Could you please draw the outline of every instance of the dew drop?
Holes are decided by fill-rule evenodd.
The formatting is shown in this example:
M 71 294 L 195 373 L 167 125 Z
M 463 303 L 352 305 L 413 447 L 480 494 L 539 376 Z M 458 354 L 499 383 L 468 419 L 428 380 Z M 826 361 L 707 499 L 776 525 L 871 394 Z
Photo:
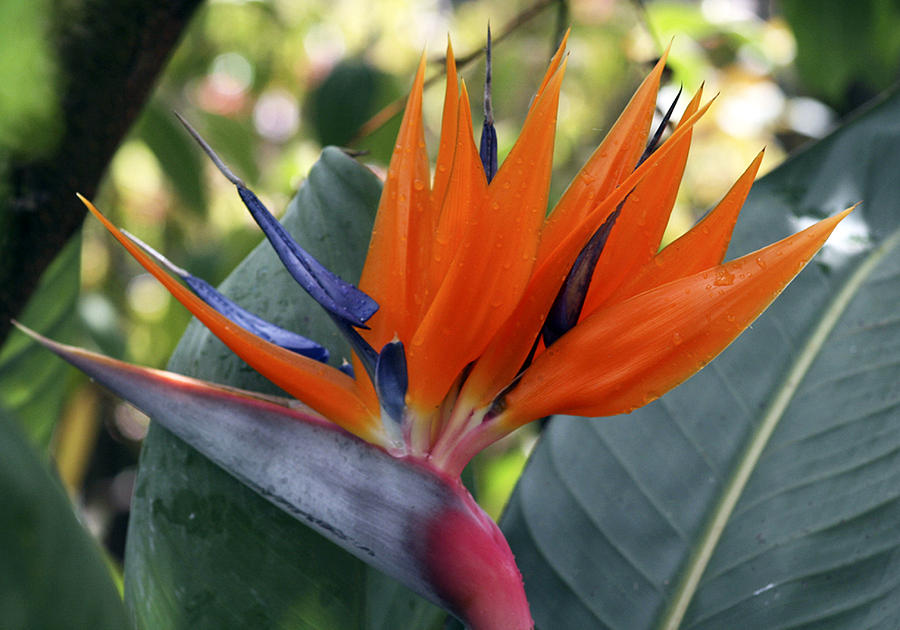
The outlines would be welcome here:
M 755 261 L 757 265 L 760 269 L 764 269 L 766 268 L 766 264 L 764 260 L 760 257 L 756 257 Z
M 674 332 L 672 337 L 672 341 L 675 346 L 681 345 L 683 343 L 683 339 L 680 333 L 676 332 Z
M 413 183 L 413 188 L 418 191 L 423 190 L 424 188 L 424 183 L 423 181 L 419 179 L 415 179 Z
M 731 286 L 734 282 L 734 275 L 729 272 L 725 268 L 721 268 L 716 271 L 716 276 L 714 282 L 714 286 Z

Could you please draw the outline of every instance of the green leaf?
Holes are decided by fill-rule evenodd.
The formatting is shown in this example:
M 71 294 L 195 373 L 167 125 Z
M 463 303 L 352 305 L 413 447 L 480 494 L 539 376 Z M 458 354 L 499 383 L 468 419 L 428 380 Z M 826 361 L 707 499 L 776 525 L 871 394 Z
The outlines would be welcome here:
M 320 144 L 344 146 L 356 140 L 356 148 L 366 150 L 373 159 L 388 164 L 393 151 L 401 119 L 399 113 L 363 138 L 357 138 L 362 126 L 387 105 L 405 93 L 397 87 L 393 77 L 382 72 L 361 58 L 354 58 L 339 62 L 325 78 L 309 95 L 305 109 L 308 121 Z
M 59 361 L 46 361 L 46 352 L 32 340 L 14 329 L 0 351 L 0 406 L 12 411 L 20 421 L 31 442 L 42 449 L 48 448 L 55 423 L 59 417 L 66 392 L 65 382 L 68 375 L 72 373 L 71 367 Z M 60 341 L 71 341 L 79 329 L 76 308 L 80 284 L 81 237 L 77 234 L 63 249 L 42 276 L 38 287 L 30 299 L 20 318 L 21 322 L 35 330 Z
M 862 0 L 855 2 L 829 0 L 812 3 L 801 0 L 780 0 L 781 10 L 792 28 L 797 42 L 796 67 L 802 81 L 813 94 L 841 110 L 850 98 L 852 90 L 864 88 L 875 93 L 896 81 L 900 51 L 900 40 L 895 36 L 900 24 L 900 5 L 894 0 Z
M 320 144 L 346 145 L 356 134 L 362 124 L 378 111 L 379 101 L 383 100 L 384 85 L 389 83 L 389 77 L 362 59 L 357 58 L 342 61 L 335 66 L 324 80 L 310 93 L 308 111 L 313 129 Z
M 435 623 L 443 614 L 337 547 L 252 492 L 169 433 L 152 424 L 142 454 L 126 550 L 126 600 L 142 629 L 249 627 L 338 629 L 402 627 L 411 615 Z M 297 240 L 324 264 L 349 281 L 358 281 L 381 187 L 373 174 L 336 149 L 326 149 L 282 221 Z M 330 348 L 334 362 L 350 356 L 349 348 L 318 307 L 288 275 L 267 243 L 260 244 L 223 284 L 222 290 L 242 305 L 276 323 L 314 338 Z M 216 382 L 271 393 L 279 391 L 241 361 L 195 320 L 189 327 L 170 364 L 170 369 Z
M 700 374 L 654 403 L 626 417 L 594 421 L 576 418 L 555 418 L 541 440 L 509 505 L 502 523 L 520 567 L 538 627 L 549 629 L 614 628 L 767 628 L 894 628 L 900 618 L 900 304 L 900 189 L 895 171 L 900 155 L 900 93 L 895 91 L 884 101 L 792 159 L 756 185 L 739 222 L 730 257 L 749 251 L 797 230 L 803 224 L 864 200 L 834 235 L 819 256 L 745 334 Z
M 15 419 L 5 411 L 0 411 L 0 496 L 4 502 L 0 514 L 0 615 L 0 626 L 8 630 L 28 630 L 62 628 L 101 630 L 120 630 L 128 627 L 125 611 L 99 550 L 89 535 L 83 530 L 59 481 L 50 475 L 20 430 Z

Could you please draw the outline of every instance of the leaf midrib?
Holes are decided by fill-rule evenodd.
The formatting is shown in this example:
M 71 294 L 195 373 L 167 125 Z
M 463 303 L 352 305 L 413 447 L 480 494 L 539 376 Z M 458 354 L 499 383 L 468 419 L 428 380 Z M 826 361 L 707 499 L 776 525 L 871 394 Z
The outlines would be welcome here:
M 822 314 L 815 328 L 797 355 L 784 380 L 765 409 L 755 431 L 738 459 L 731 475 L 725 482 L 723 489 L 702 533 L 693 549 L 669 604 L 664 611 L 656 628 L 663 630 L 678 630 L 707 566 L 738 501 L 770 438 L 816 357 L 858 290 L 881 260 L 900 244 L 900 229 L 897 229 L 860 263 Z

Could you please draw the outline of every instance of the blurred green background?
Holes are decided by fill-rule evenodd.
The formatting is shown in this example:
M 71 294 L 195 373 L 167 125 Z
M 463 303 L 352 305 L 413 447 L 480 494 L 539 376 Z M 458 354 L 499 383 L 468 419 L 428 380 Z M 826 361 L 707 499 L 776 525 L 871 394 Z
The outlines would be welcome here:
M 511 146 L 545 66 L 566 28 L 571 27 L 568 71 L 561 98 L 552 199 L 556 198 L 603 136 L 647 70 L 671 41 L 671 54 L 659 104 L 665 110 L 681 85 L 690 96 L 704 83 L 705 95 L 721 94 L 709 115 L 696 127 L 694 146 L 667 238 L 679 235 L 722 195 L 762 147 L 767 147 L 763 173 L 807 140 L 823 136 L 834 124 L 896 80 L 900 55 L 900 3 L 892 0 L 805 2 L 798 1 L 706 0 L 698 2 L 620 0 L 475 2 L 389 0 L 375 3 L 346 0 L 319 2 L 218 0 L 205 3 L 197 12 L 138 121 L 111 161 L 96 203 L 112 220 L 162 251 L 177 264 L 217 285 L 261 238 L 231 186 L 203 158 L 171 113 L 175 109 L 193 123 L 225 160 L 276 213 L 283 210 L 324 145 L 334 144 L 361 152 L 360 161 L 383 173 L 399 122 L 399 109 L 421 54 L 429 58 L 428 77 L 440 76 L 448 34 L 473 98 L 473 111 L 480 112 L 485 27 L 490 21 L 494 35 L 494 107 L 501 159 Z M 46 354 L 24 356 L 22 338 L 14 334 L 0 353 L 0 403 L 17 413 L 32 441 L 52 456 L 86 524 L 117 559 L 121 557 L 134 469 L 148 419 L 131 407 L 97 389 L 82 376 L 51 361 Z M 93 221 L 89 218 L 78 241 L 63 252 L 29 307 L 33 316 L 59 322 L 67 340 L 134 363 L 163 366 L 190 316 Z M 57 70 L 48 40 L 50 1 L 4 0 L 0 4 L 0 164 L 12 153 L 48 151 L 58 130 Z M 493 516 L 499 514 L 534 442 L 536 429 L 522 432 L 485 453 L 474 463 L 479 499 Z M 444 83 L 435 80 L 425 92 L 425 122 L 430 154 L 436 151 Z

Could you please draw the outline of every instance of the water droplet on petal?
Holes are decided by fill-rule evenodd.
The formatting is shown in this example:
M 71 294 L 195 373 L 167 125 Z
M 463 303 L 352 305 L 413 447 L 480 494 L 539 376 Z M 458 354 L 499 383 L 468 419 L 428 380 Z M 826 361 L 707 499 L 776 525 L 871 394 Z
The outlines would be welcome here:
M 734 275 L 729 272 L 724 268 L 721 268 L 716 271 L 716 276 L 714 282 L 714 286 L 731 286 L 734 282 Z

